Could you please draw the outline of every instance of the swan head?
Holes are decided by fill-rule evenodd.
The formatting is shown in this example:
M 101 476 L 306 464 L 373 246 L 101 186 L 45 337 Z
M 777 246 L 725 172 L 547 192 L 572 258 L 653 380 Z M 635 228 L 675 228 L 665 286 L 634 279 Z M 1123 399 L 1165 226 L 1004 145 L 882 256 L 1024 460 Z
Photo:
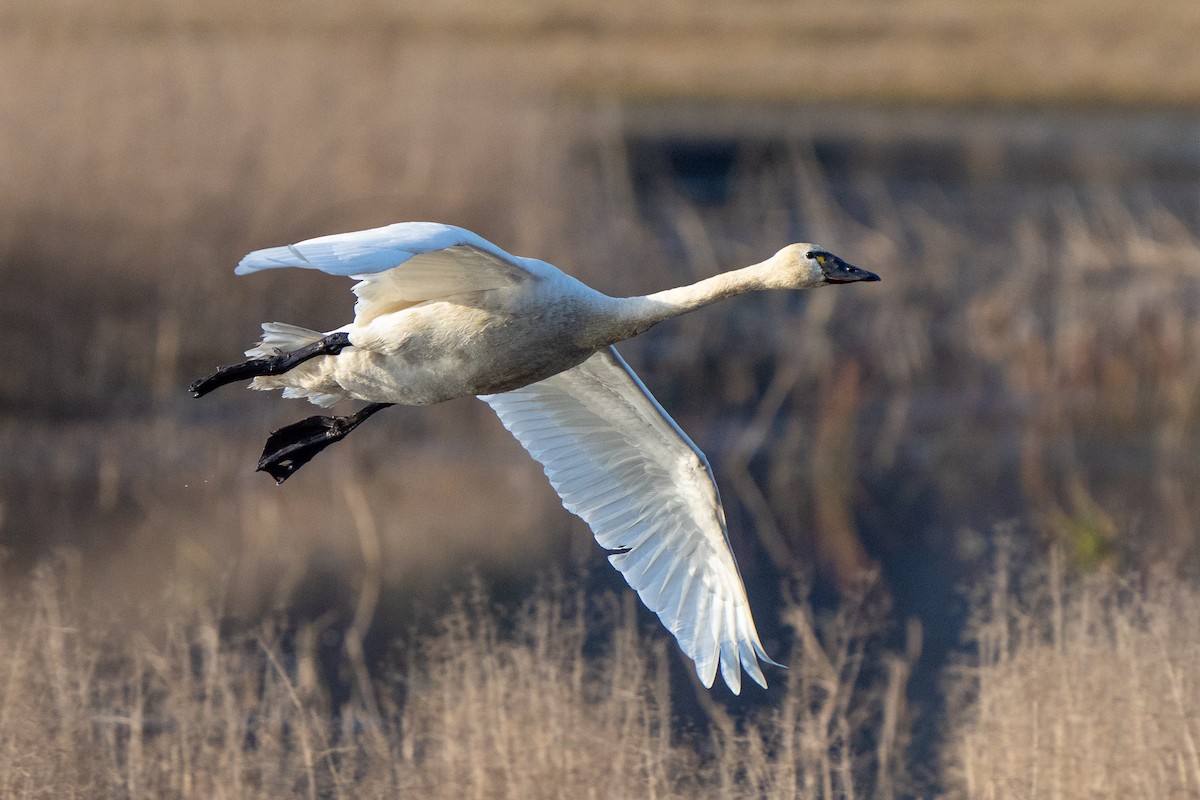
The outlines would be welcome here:
M 798 243 L 786 246 L 770 259 L 771 276 L 780 288 L 805 289 L 832 284 L 880 280 L 878 275 L 850 264 L 821 247 L 807 243 Z

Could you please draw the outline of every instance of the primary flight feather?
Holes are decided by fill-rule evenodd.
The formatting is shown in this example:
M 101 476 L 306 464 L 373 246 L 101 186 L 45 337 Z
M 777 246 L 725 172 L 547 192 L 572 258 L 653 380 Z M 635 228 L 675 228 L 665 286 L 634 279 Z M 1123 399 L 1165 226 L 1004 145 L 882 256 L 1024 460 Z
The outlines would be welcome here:
M 761 263 L 647 296 L 615 298 L 596 291 L 545 262 L 514 256 L 468 230 L 436 223 L 409 222 L 251 252 L 237 266 L 238 275 L 282 267 L 308 268 L 357 279 L 354 322 L 327 334 L 280 323 L 264 323 L 262 342 L 245 353 L 251 360 L 221 369 L 191 386 L 196 397 L 230 381 L 252 378 L 252 388 L 274 389 L 326 407 L 352 397 L 369 405 L 346 417 L 315 416 L 272 433 L 258 467 L 281 481 L 376 412 L 393 404 L 422 405 L 474 394 L 493 408 L 503 424 L 541 465 L 566 508 L 587 522 L 612 563 L 693 660 L 702 683 L 711 688 L 718 668 L 732 692 L 740 692 L 742 669 L 759 685 L 767 686 L 759 662 L 774 664 L 762 648 L 727 535 L 725 518 L 712 472 L 704 455 L 657 402 L 612 346 L 660 322 L 742 292 L 765 289 L 803 289 L 879 278 L 809 243 L 789 245 Z

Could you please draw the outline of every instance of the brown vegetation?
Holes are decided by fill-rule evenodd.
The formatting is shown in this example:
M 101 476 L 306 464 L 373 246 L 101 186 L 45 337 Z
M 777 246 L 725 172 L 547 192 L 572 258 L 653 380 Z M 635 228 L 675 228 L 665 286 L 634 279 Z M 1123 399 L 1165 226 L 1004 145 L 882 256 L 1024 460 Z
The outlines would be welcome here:
M 953 709 L 944 752 L 950 796 L 968 798 L 1182 798 L 1200 795 L 1200 636 L 1196 623 L 1200 608 L 1200 593 L 1192 586 L 1161 577 L 1131 580 L 1106 571 L 1082 577 L 1064 573 L 1061 553 L 1033 574 L 1014 569 L 1003 554 L 990 581 L 979 588 L 969 642 L 977 655 L 954 679 L 961 698 Z
M 770 707 L 736 718 L 691 680 L 708 718 L 708 731 L 678 728 L 666 660 L 678 657 L 661 632 L 639 633 L 631 598 L 590 600 L 564 587 L 538 592 L 517 610 L 502 611 L 476 591 L 453 602 L 430 631 L 405 635 L 386 669 L 369 674 L 354 641 L 361 631 L 330 628 L 326 619 L 286 628 L 278 617 L 255 623 L 226 617 L 220 596 L 175 588 L 149 604 L 91 597 L 81 583 L 77 556 L 66 555 L 10 588 L 0 603 L 0 797 L 93 797 L 573 797 L 887 798 L 925 794 L 907 773 L 904 754 L 913 719 L 903 695 L 917 651 L 890 654 L 879 647 L 879 587 L 868 580 L 835 616 L 820 616 L 804 601 L 791 603 L 784 614 L 795 635 L 788 676 L 774 676 Z M 955 668 L 942 747 L 943 771 L 934 780 L 948 797 L 1189 797 L 1200 789 L 1197 613 L 1200 594 L 1173 580 L 1134 581 L 1109 575 L 1067 579 L 1058 556 L 1049 571 L 1016 570 L 1002 551 L 990 581 L 973 594 L 972 658 Z
M 795 671 L 781 683 L 776 710 L 736 723 L 696 685 L 716 723 L 710 735 L 676 731 L 666 665 L 669 643 L 638 633 L 631 602 L 589 601 L 563 588 L 539 593 L 515 612 L 500 612 L 478 592 L 454 602 L 430 633 L 409 635 L 390 675 L 373 679 L 355 655 L 353 628 L 330 650 L 339 633 L 317 622 L 287 630 L 272 621 L 250 624 L 222 617 L 220 598 L 172 590 L 149 605 L 87 598 L 71 557 L 43 568 L 0 602 L 0 796 L 7 797 L 396 797 L 464 798 L 691 797 L 890 797 L 902 771 L 897 744 L 904 735 L 903 695 L 907 665 L 876 675 L 867 662 L 879 649 L 869 605 L 859 602 L 825 626 L 822 642 L 810 607 L 798 603 L 789 612 L 798 632 Z M 340 673 L 353 689 L 344 704 L 333 701 L 327 678 Z

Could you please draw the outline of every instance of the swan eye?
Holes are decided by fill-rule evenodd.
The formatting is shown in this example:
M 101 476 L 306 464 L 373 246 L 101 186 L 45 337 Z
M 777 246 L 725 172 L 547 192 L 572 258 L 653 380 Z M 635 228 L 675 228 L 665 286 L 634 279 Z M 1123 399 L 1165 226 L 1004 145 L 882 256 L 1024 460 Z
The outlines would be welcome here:
M 810 259 L 815 259 L 818 264 L 823 266 L 827 258 L 827 254 L 815 251 L 810 251 L 805 256 Z

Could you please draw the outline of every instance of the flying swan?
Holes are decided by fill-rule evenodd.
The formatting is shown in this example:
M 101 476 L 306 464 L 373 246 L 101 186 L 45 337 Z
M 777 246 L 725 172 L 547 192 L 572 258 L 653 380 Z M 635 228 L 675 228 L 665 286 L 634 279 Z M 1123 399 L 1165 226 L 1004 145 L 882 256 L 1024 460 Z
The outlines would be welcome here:
M 426 405 L 472 394 L 488 404 L 543 469 L 567 509 L 584 520 L 630 586 L 676 638 L 706 687 L 712 687 L 718 666 L 731 692 L 740 693 L 742 669 L 763 688 L 767 687 L 759 661 L 775 665 L 761 645 L 727 534 L 724 514 L 708 459 L 663 409 L 612 346 L 664 321 L 742 292 L 769 289 L 798 289 L 880 279 L 811 244 L 791 244 L 761 263 L 646 296 L 617 298 L 598 292 L 544 261 L 514 256 L 470 231 L 441 223 L 407 222 L 251 252 L 235 268 L 238 275 L 282 267 L 301 267 L 354 278 L 355 316 L 351 323 L 327 334 L 283 323 L 264 323 L 262 341 L 245 353 L 251 360 L 220 369 L 189 387 L 197 398 L 226 383 L 252 378 L 251 389 L 283 389 L 283 397 L 302 398 L 325 408 L 352 397 L 368 404 L 350 416 L 314 416 L 271 433 L 258 466 L 281 483 L 326 446 L 341 439 L 371 415 L 391 405 Z

